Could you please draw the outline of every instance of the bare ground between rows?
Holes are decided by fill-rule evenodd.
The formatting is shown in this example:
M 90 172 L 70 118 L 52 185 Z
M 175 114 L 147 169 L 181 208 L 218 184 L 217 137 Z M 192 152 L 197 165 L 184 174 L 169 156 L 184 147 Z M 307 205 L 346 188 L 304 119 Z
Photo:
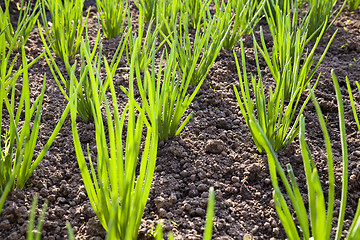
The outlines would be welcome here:
M 160 143 L 155 174 L 151 191 L 140 229 L 140 238 L 147 238 L 151 236 L 157 222 L 163 219 L 165 231 L 173 231 L 176 239 L 200 239 L 203 231 L 209 186 L 215 187 L 216 199 L 213 239 L 242 239 L 246 233 L 256 239 L 286 239 L 274 207 L 272 199 L 272 189 L 266 156 L 258 154 L 247 127 L 240 113 L 233 91 L 233 84 L 238 85 L 238 81 L 234 58 L 231 51 L 222 50 L 189 110 L 194 112 L 194 116 L 180 135 L 168 141 Z M 34 196 L 39 195 L 39 207 L 48 199 L 49 205 L 44 224 L 42 239 L 67 239 L 65 224 L 68 220 L 73 228 L 77 239 L 104 239 L 105 233 L 95 215 L 88 200 L 78 167 L 73 146 L 70 118 L 68 117 L 54 144 L 34 173 L 23 190 L 16 190 L 9 194 L 0 218 L 0 239 L 25 239 L 30 205 Z M 352 114 L 345 83 L 345 75 L 349 78 L 354 89 L 356 80 L 360 80 L 360 12 L 350 13 L 345 10 L 330 31 L 323 39 L 316 53 L 321 54 L 335 29 L 339 29 L 336 37 L 318 71 L 321 75 L 316 94 L 327 122 L 332 142 L 335 158 L 336 188 L 336 218 L 339 205 L 341 182 L 341 149 L 338 125 L 337 104 L 329 70 L 334 69 L 339 79 L 345 106 L 346 128 L 349 153 L 349 192 L 344 227 L 348 229 L 355 212 L 360 188 L 360 156 L 359 143 L 360 134 L 357 129 Z M 45 72 L 47 76 L 42 122 L 39 137 L 37 153 L 46 142 L 60 117 L 67 103 L 58 88 L 44 59 L 40 59 L 30 70 L 31 90 L 33 97 L 39 94 Z M 326 155 L 322 135 L 314 109 L 310 103 L 305 112 L 308 143 L 311 149 L 324 186 L 326 187 L 327 171 Z M 296 171 L 302 193 L 306 193 L 306 188 L 298 140 L 277 154 L 282 164 L 291 163 Z M 93 123 L 85 124 L 79 121 L 78 126 L 84 148 L 89 143 L 91 155 L 95 156 L 95 128 Z M 27 57 L 30 61 L 40 54 L 42 45 L 37 28 L 31 34 L 27 47 Z M 123 107 L 127 101 L 119 86 L 128 84 L 127 72 L 119 72 L 114 79 L 117 88 L 120 105 Z M 249 70 L 255 73 L 255 63 L 251 37 L 245 37 L 246 63 Z M 110 57 L 120 38 L 103 41 L 104 53 Z M 97 29 L 97 23 L 93 13 L 89 23 L 90 35 L 93 42 Z M 261 70 L 267 86 L 272 84 L 268 68 L 261 61 Z M 265 26 L 265 40 L 271 47 L 271 36 Z M 240 58 L 239 43 L 234 49 Z M 67 72 L 59 60 L 62 72 Z M 126 65 L 125 57 L 121 62 L 122 66 Z M 137 10 L 132 6 L 132 12 Z M 259 23 L 265 25 L 264 20 Z

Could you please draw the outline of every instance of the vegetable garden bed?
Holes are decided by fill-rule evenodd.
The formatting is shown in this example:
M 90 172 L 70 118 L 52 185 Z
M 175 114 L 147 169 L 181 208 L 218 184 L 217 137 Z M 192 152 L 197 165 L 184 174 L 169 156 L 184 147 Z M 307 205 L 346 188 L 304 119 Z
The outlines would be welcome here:
M 157 223 L 162 221 L 165 232 L 171 231 L 177 239 L 201 239 L 204 231 L 209 188 L 213 187 L 215 191 L 215 207 L 213 227 L 213 239 L 285 239 L 286 235 L 275 209 L 272 184 L 266 154 L 260 154 L 241 112 L 233 88 L 234 84 L 240 90 L 237 67 L 232 50 L 222 49 L 184 116 L 194 113 L 179 135 L 164 141 L 159 141 L 155 169 L 150 192 L 139 230 L 139 238 L 146 239 L 154 236 Z M 30 208 L 34 195 L 39 197 L 39 209 L 47 199 L 48 203 L 42 233 L 42 239 L 68 239 L 66 222 L 70 223 L 77 239 L 104 239 L 106 234 L 89 201 L 79 168 L 73 143 L 72 120 L 69 114 L 50 149 L 33 173 L 22 190 L 16 189 L 9 193 L 0 216 L 0 239 L 25 239 Z M 356 89 L 355 81 L 360 81 L 360 10 L 349 12 L 347 5 L 332 27 L 324 35 L 314 53 L 315 62 L 319 59 L 335 31 L 338 31 L 323 60 L 309 84 L 314 84 L 320 73 L 319 81 L 314 91 L 321 108 L 329 132 L 334 155 L 335 193 L 333 228 L 336 228 L 341 196 L 342 158 L 337 103 L 331 73 L 332 68 L 338 78 L 344 103 L 345 121 L 349 158 L 349 183 L 342 239 L 345 237 L 355 215 L 360 195 L 360 132 L 355 122 L 345 78 L 349 78 L 355 101 L 355 107 L 359 113 L 360 94 Z M 45 73 L 46 83 L 38 141 L 35 151 L 35 157 L 39 154 L 53 132 L 68 103 L 55 81 L 46 60 L 43 56 L 29 69 L 30 94 L 32 102 L 40 95 Z M 327 158 L 323 136 L 314 106 L 310 99 L 304 110 L 306 138 L 319 174 L 326 200 L 328 195 Z M 292 143 L 277 152 L 281 164 L 291 163 L 301 194 L 308 192 L 298 136 Z M 129 98 L 119 86 L 129 89 L 130 76 L 125 50 L 113 79 L 121 116 Z M 86 124 L 78 115 L 76 123 L 80 141 L 86 157 L 86 144 L 94 163 L 96 158 L 95 122 L 92 117 Z M 28 63 L 43 53 L 44 45 L 36 26 L 24 47 Z M 95 43 L 99 27 L 95 0 L 85 0 L 84 10 L 90 7 L 88 30 L 90 46 Z M 242 37 L 246 58 L 247 73 L 257 74 L 257 67 L 254 55 L 253 39 L 250 34 Z M 102 35 L 102 55 L 111 61 L 121 39 L 121 35 L 109 40 Z M 263 27 L 265 45 L 271 50 L 272 38 L 266 19 L 262 18 L 254 29 L 255 38 L 260 42 L 260 26 Z M 265 90 L 275 84 L 267 64 L 260 55 L 259 64 Z M 138 10 L 132 0 L 129 5 L 134 33 L 138 27 Z M 52 54 L 60 71 L 67 77 L 67 69 L 63 61 Z M 157 54 L 154 69 L 159 69 L 161 54 L 161 50 Z M 134 99 L 138 102 L 142 99 L 139 90 L 135 87 Z M 233 49 L 241 60 L 240 41 Z M 21 91 L 22 75 L 15 88 L 19 97 Z M 19 69 L 22 63 L 19 56 L 13 69 Z M 111 99 L 111 92 L 107 91 L 105 96 Z M 190 35 L 195 38 L 195 31 L 190 30 Z M 190 86 L 188 92 L 193 92 L 196 88 Z M 18 50 L 11 55 L 12 60 L 17 54 Z M 74 58 L 80 61 L 80 53 Z M 11 2 L 12 10 L 16 2 Z M 101 76 L 106 74 L 104 67 Z M 84 20 L 88 12 L 84 11 Z M 302 96 L 301 101 L 305 100 L 306 96 Z M 77 75 L 81 70 L 75 69 Z

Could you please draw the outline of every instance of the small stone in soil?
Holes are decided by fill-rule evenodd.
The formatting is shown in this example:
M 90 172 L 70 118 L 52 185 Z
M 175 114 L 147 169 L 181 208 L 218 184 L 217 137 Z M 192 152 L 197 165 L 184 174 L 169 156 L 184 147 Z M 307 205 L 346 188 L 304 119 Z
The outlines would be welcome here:
M 196 208 L 195 212 L 196 212 L 197 215 L 201 217 L 205 216 L 205 212 L 206 213 L 204 209 L 200 208 Z
M 232 182 L 236 183 L 241 181 L 240 180 L 239 177 L 235 176 L 234 176 L 231 178 Z
M 224 150 L 225 146 L 223 141 L 219 140 L 209 140 L 206 145 L 205 147 L 205 151 L 208 152 L 218 154 L 222 152 Z

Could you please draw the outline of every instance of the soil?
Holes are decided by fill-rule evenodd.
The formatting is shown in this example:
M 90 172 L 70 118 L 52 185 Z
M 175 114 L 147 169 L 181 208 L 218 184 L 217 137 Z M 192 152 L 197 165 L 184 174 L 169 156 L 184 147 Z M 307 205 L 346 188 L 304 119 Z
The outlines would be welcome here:
M 198 94 L 190 106 L 188 113 L 194 112 L 193 117 L 179 136 L 159 144 L 157 165 L 150 194 L 141 225 L 139 238 L 150 238 L 158 222 L 163 220 L 165 231 L 172 231 L 177 239 L 201 239 L 204 227 L 208 193 L 209 187 L 214 187 L 216 196 L 213 239 L 242 239 L 245 235 L 253 239 L 286 239 L 285 233 L 275 210 L 272 198 L 272 189 L 266 156 L 259 154 L 239 109 L 233 90 L 233 85 L 239 86 L 238 76 L 232 51 L 222 49 Z M 39 196 L 39 210 L 46 199 L 49 203 L 43 228 L 42 239 L 67 239 L 66 222 L 70 221 L 77 239 L 104 239 L 106 233 L 97 219 L 87 197 L 79 170 L 73 145 L 70 116 L 67 120 L 49 151 L 22 190 L 16 189 L 8 195 L 0 220 L 0 239 L 16 240 L 25 238 L 30 206 L 34 196 Z M 332 34 L 338 29 L 337 34 L 316 74 L 321 74 L 315 93 L 327 122 L 333 148 L 336 179 L 336 194 L 334 226 L 336 226 L 338 211 L 340 205 L 342 165 L 337 106 L 330 70 L 334 69 L 340 83 L 344 102 L 349 160 L 349 187 L 344 227 L 346 231 L 352 222 L 360 195 L 360 133 L 355 123 L 346 86 L 345 77 L 349 78 L 353 90 L 356 86 L 355 81 L 360 79 L 360 11 L 350 13 L 346 7 L 329 32 L 325 34 L 316 52 L 317 57 L 323 52 Z M 32 97 L 36 97 L 40 92 L 44 76 L 46 72 L 46 95 L 44 100 L 41 127 L 36 152 L 40 151 L 55 127 L 67 103 L 56 84 L 44 58 L 42 58 L 29 70 Z M 313 105 L 309 103 L 304 112 L 306 120 L 306 138 L 327 194 L 327 170 L 326 153 L 322 134 Z M 297 139 L 285 149 L 278 152 L 279 161 L 284 164 L 291 163 L 295 171 L 302 194 L 307 192 L 298 140 Z M 83 146 L 89 145 L 91 154 L 94 158 L 95 128 L 91 121 L 87 124 L 79 121 L 78 126 Z M 42 51 L 42 44 L 37 27 L 31 34 L 26 46 L 27 57 L 29 61 L 37 57 Z M 247 70 L 256 74 L 252 37 L 244 36 Z M 118 87 L 128 85 L 127 71 L 119 71 L 114 78 L 120 104 L 124 106 L 127 98 Z M 94 1 L 86 1 L 86 8 L 90 5 L 89 34 L 93 42 L 98 28 Z M 103 40 L 104 54 L 111 58 L 120 38 L 109 40 Z M 269 70 L 263 60 L 260 65 L 266 87 L 273 84 Z M 271 47 L 271 37 L 265 20 L 261 20 L 254 34 L 259 37 L 259 26 L 263 25 L 266 43 Z M 235 46 L 235 53 L 240 57 L 240 43 Z M 126 67 L 126 57 L 122 58 L 120 67 Z M 131 11 L 137 16 L 137 8 L 131 4 Z M 67 72 L 59 59 L 58 64 L 63 72 Z M 360 102 L 359 94 L 354 92 L 356 101 Z

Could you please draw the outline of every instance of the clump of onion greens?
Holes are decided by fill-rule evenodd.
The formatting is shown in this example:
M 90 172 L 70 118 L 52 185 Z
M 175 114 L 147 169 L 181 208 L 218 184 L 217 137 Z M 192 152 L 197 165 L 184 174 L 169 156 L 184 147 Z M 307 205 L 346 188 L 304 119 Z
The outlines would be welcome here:
M 137 239 L 138 232 L 144 210 L 149 194 L 155 167 L 158 143 L 158 132 L 157 125 L 150 125 L 147 120 L 143 108 L 137 115 L 134 94 L 134 82 L 135 66 L 137 62 L 135 53 L 131 59 L 129 79 L 129 101 L 121 114 L 118 105 L 110 67 L 105 57 L 104 60 L 107 76 L 109 76 L 108 85 L 111 95 L 111 99 L 106 98 L 104 85 L 95 78 L 100 77 L 100 69 L 88 60 L 89 81 L 91 81 L 92 93 L 92 105 L 95 128 L 97 152 L 96 168 L 88 149 L 88 162 L 85 158 L 80 141 L 76 124 L 77 108 L 77 99 L 74 81 L 70 82 L 70 91 L 71 116 L 74 144 L 77 158 L 84 184 L 91 204 L 100 222 L 105 230 L 109 230 L 109 225 L 113 224 L 115 239 Z M 146 138 L 142 141 L 144 123 L 146 130 Z M 86 59 L 90 60 L 90 54 L 86 51 Z M 106 119 L 102 118 L 105 110 Z M 128 125 L 125 126 L 125 119 Z M 126 126 L 126 133 L 123 132 Z
M 242 72 L 241 71 L 235 51 L 234 54 L 239 77 L 240 89 L 240 95 L 237 88 L 234 85 L 234 91 L 242 114 L 251 133 L 253 140 L 257 147 L 260 153 L 264 152 L 266 146 L 264 146 L 262 141 L 258 140 L 259 136 L 254 130 L 252 125 L 250 124 L 251 116 L 256 115 L 261 128 L 273 148 L 277 151 L 291 143 L 296 136 L 299 130 L 298 124 L 300 119 L 300 116 L 309 100 L 310 100 L 310 96 L 304 101 L 301 107 L 300 106 L 301 89 L 299 87 L 291 97 L 287 102 L 284 94 L 285 84 L 284 80 L 280 84 L 276 84 L 275 89 L 271 87 L 269 89 L 269 97 L 266 99 L 265 91 L 260 71 L 259 62 L 257 52 L 255 46 L 255 57 L 258 73 L 258 79 L 251 74 L 251 82 L 248 79 L 245 62 L 245 53 L 243 43 L 241 40 Z M 249 89 L 253 89 L 254 93 L 254 101 L 251 97 Z M 314 88 L 317 87 L 315 83 Z
M 57 56 L 62 59 L 74 58 L 76 54 L 77 54 L 81 44 L 82 36 L 83 31 L 87 23 L 90 11 L 88 11 L 85 21 L 83 21 L 83 0 L 42 0 L 42 19 L 44 26 L 46 37 L 52 49 Z M 50 12 L 51 18 L 51 22 L 48 22 L 46 15 L 46 8 Z
M 106 39 L 111 39 L 119 35 L 124 31 L 123 27 L 128 10 L 128 0 L 96 0 L 96 4 L 99 14 L 100 21 L 102 26 L 102 30 L 104 34 Z
M 22 40 L 25 45 L 40 13 L 39 9 L 41 5 L 40 4 L 40 0 L 36 0 L 36 2 L 31 10 L 31 1 L 29 1 L 25 5 L 25 0 L 21 0 L 21 4 L 18 7 L 19 11 L 19 15 L 15 31 L 11 22 L 9 8 L 10 0 L 5 0 L 5 7 L 4 11 L 0 6 L 0 32 L 4 31 L 5 33 L 6 42 L 4 43 L 8 49 L 21 49 Z
M 324 189 L 322 188 L 316 165 L 305 139 L 305 120 L 303 115 L 300 120 L 300 131 L 299 138 L 308 192 L 308 213 L 306 206 L 295 177 L 291 164 L 287 165 L 288 178 L 279 161 L 272 146 L 259 124 L 252 115 L 249 121 L 252 126 L 254 132 L 259 136 L 258 139 L 264 147 L 268 157 L 269 168 L 274 192 L 274 198 L 276 210 L 283 226 L 286 234 L 289 239 L 299 239 L 302 237 L 305 239 L 331 239 L 332 228 L 336 230 L 334 239 L 339 240 L 342 234 L 348 186 L 348 156 L 346 138 L 343 103 L 339 85 L 333 70 L 332 75 L 338 106 L 341 145 L 343 162 L 342 187 L 341 202 L 337 226 L 333 227 L 334 198 L 335 194 L 335 181 L 332 149 L 329 134 L 326 127 L 326 123 L 323 116 L 319 105 L 312 90 L 310 89 L 312 99 L 319 119 L 325 142 L 327 157 L 329 184 L 327 204 L 325 201 Z M 353 240 L 360 238 L 360 198 L 356 213 L 347 235 L 346 239 Z M 286 194 L 292 204 L 290 209 L 284 195 Z M 280 187 L 279 176 L 286 193 L 284 194 Z

